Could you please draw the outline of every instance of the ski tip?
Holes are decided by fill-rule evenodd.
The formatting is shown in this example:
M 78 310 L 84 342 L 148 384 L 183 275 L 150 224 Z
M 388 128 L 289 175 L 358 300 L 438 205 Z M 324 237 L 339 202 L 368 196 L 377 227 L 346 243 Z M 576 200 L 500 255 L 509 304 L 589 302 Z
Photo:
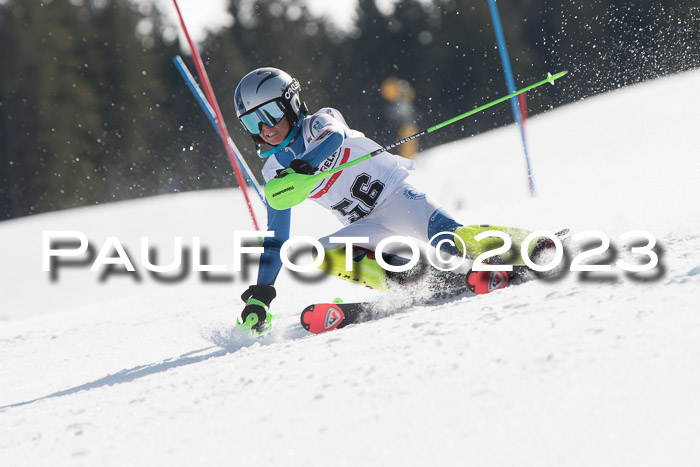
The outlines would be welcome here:
M 338 328 L 345 319 L 345 314 L 339 304 L 334 303 L 332 304 L 316 304 L 306 307 L 302 312 L 300 318 L 301 324 L 304 329 L 315 334 L 320 334 Z

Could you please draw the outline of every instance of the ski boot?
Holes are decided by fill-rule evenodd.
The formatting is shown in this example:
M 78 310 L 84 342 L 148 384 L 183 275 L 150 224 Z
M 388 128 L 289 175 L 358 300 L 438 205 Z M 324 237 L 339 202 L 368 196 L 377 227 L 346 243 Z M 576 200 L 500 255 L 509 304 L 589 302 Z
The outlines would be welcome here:
M 470 271 L 467 275 L 467 283 L 470 290 L 477 294 L 483 294 L 492 292 L 496 290 L 502 289 L 510 285 L 514 285 L 544 277 L 555 275 L 557 272 L 550 271 L 543 273 L 539 273 L 526 266 L 522 260 L 513 266 L 513 271 Z M 552 249 L 555 245 L 552 239 L 545 237 L 539 237 L 529 249 L 529 255 L 532 261 L 537 264 L 545 263 L 547 258 L 552 253 Z M 555 234 L 560 240 L 565 241 L 568 237 L 569 229 L 563 229 Z M 492 257 L 490 263 L 493 264 L 502 264 L 504 263 L 499 257 Z

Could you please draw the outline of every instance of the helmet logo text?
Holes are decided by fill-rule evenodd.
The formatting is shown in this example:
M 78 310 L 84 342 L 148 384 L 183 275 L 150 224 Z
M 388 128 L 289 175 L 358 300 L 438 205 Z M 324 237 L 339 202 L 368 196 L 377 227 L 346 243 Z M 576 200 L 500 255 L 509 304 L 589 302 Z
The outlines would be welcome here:
M 285 92 L 284 97 L 286 100 L 290 100 L 300 89 L 300 85 L 297 79 L 294 79 L 290 85 Z

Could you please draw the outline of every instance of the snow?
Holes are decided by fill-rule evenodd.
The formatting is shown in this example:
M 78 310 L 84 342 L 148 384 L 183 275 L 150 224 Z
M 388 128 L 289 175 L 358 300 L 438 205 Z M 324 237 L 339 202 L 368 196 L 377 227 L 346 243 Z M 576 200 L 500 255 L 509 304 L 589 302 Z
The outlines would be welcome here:
M 159 251 L 158 263 L 170 262 L 175 235 L 191 246 L 196 235 L 210 251 L 209 263 L 231 266 L 233 231 L 252 229 L 238 190 L 185 193 L 53 213 L 0 223 L 0 355 L 0 457 L 3 465 L 426 465 L 445 464 L 574 466 L 695 465 L 700 454 L 695 434 L 700 432 L 700 374 L 695 370 L 700 356 L 700 270 L 699 137 L 695 114 L 700 98 L 694 91 L 700 71 L 692 71 L 598 96 L 551 111 L 528 121 L 529 144 L 539 197 L 529 200 L 518 131 L 511 126 L 422 153 L 413 180 L 466 222 L 504 224 L 536 229 L 599 230 L 608 236 L 624 258 L 630 255 L 619 236 L 634 229 L 652 232 L 663 248 L 659 268 L 637 281 L 617 268 L 604 275 L 568 275 L 559 281 L 534 282 L 488 295 L 422 308 L 317 336 L 306 334 L 297 322 L 300 311 L 308 304 L 341 296 L 348 301 L 376 297 L 376 293 L 334 280 L 299 281 L 286 271 L 280 275 L 273 311 L 283 315 L 272 334 L 258 341 L 238 336 L 232 325 L 242 306 L 238 295 L 254 280 L 255 270 L 222 283 L 204 282 L 195 274 L 171 285 L 156 281 L 140 265 L 140 236 L 148 236 Z M 104 284 L 87 266 L 60 270 L 57 283 L 41 270 L 41 237 L 44 230 L 80 230 L 98 252 L 108 236 L 116 236 L 126 248 L 142 278 L 112 274 Z M 338 227 L 331 215 L 306 202 L 294 210 L 293 234 L 323 237 Z

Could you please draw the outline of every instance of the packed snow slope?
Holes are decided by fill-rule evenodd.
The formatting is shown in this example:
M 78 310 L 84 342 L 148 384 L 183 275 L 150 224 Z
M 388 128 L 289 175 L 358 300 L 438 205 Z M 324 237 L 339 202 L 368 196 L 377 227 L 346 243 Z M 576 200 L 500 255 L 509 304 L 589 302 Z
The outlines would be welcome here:
M 659 240 L 660 266 L 636 279 L 615 267 L 610 273 L 568 274 L 560 281 L 530 283 L 484 296 L 423 307 L 319 336 L 305 334 L 297 319 L 304 306 L 340 296 L 348 300 L 378 297 L 378 293 L 328 278 L 300 280 L 283 270 L 273 311 L 282 314 L 274 333 L 256 342 L 237 336 L 232 325 L 242 306 L 238 296 L 255 278 L 255 269 L 222 282 L 205 282 L 195 273 L 169 284 L 154 279 L 140 264 L 140 237 L 147 236 L 157 250 L 160 265 L 172 260 L 174 236 L 190 248 L 196 235 L 209 252 L 207 262 L 232 268 L 232 232 L 252 229 L 238 190 L 178 194 L 54 213 L 0 223 L 0 457 L 2 466 L 43 465 L 380 465 L 697 466 L 700 428 L 700 254 L 700 135 L 698 121 L 700 71 L 693 71 L 605 94 L 554 110 L 528 121 L 529 143 L 538 197 L 529 199 L 518 131 L 512 126 L 424 152 L 412 179 L 466 223 L 490 223 L 551 230 L 603 231 L 625 259 L 632 256 L 620 235 L 635 230 L 649 231 Z M 55 283 L 42 270 L 42 232 L 46 230 L 81 230 L 98 252 L 109 236 L 116 236 L 125 247 L 139 274 L 109 274 L 104 282 L 86 265 L 59 269 Z M 331 216 L 309 202 L 294 209 L 293 234 L 319 237 L 339 228 Z

